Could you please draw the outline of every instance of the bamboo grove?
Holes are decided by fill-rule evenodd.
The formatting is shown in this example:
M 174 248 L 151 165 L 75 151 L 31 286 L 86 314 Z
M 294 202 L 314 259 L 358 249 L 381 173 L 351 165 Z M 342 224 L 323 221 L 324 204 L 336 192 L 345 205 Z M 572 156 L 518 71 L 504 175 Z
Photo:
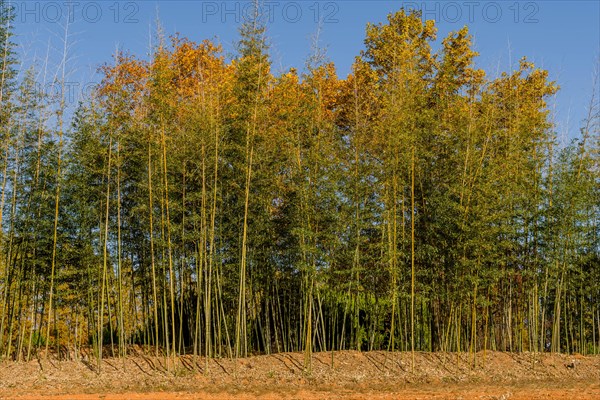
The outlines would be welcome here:
M 559 143 L 547 103 L 558 89 L 545 72 L 523 58 L 516 69 L 491 78 L 473 64 L 477 55 L 466 27 L 437 42 L 434 21 L 423 21 L 417 12 L 390 13 L 387 23 L 366 26 L 365 50 L 355 58 L 351 73 L 343 80 L 317 48 L 302 72 L 272 73 L 265 27 L 258 16 L 242 25 L 236 55 L 228 58 L 218 44 L 159 35 L 149 57 L 140 58 L 121 52 L 99 70 L 103 78 L 91 97 L 82 102 L 71 119 L 65 115 L 65 96 L 51 96 L 37 89 L 37 70 L 19 71 L 8 5 L 1 1 L 0 86 L 0 226 L 0 353 L 4 359 L 28 360 L 44 351 L 77 357 L 83 349 L 95 349 L 96 355 L 125 356 L 133 344 L 157 354 L 233 357 L 303 350 L 308 366 L 312 351 L 365 350 L 478 352 L 482 350 L 598 353 L 600 349 L 600 242 L 599 99 L 591 98 L 588 116 L 575 140 L 563 147 Z M 51 78 L 64 85 L 64 73 Z

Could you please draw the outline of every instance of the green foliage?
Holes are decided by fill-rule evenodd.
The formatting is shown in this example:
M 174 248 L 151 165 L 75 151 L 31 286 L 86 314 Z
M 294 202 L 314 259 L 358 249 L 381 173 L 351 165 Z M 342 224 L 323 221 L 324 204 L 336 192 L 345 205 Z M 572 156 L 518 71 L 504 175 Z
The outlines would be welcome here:
M 364 51 L 355 61 L 350 75 L 342 80 L 317 48 L 302 74 L 293 69 L 276 77 L 271 71 L 265 25 L 259 14 L 241 27 L 237 57 L 226 61 L 221 48 L 210 42 L 194 43 L 184 38 L 160 39 L 148 62 L 123 53 L 115 55 L 114 64 L 101 67 L 103 79 L 96 92 L 79 107 L 68 129 L 54 125 L 52 100 L 37 92 L 33 70 L 16 82 L 11 41 L 4 40 L 1 122 L 2 244 L 0 266 L 0 344 L 3 354 L 23 357 L 46 343 L 82 346 L 109 346 L 114 354 L 126 355 L 128 343 L 144 344 L 166 354 L 194 353 L 214 357 L 305 350 L 305 369 L 310 372 L 311 351 L 354 349 L 475 351 L 483 350 L 596 352 L 600 346 L 599 165 L 598 103 L 594 99 L 579 139 L 562 148 L 555 137 L 546 102 L 558 89 L 545 72 L 523 58 L 516 69 L 491 80 L 475 66 L 476 53 L 467 27 L 449 34 L 435 51 L 436 24 L 404 10 L 389 15 L 387 23 L 367 26 Z M 3 1 L 0 35 L 10 39 L 9 14 Z M 65 149 L 57 138 L 64 132 L 68 138 Z

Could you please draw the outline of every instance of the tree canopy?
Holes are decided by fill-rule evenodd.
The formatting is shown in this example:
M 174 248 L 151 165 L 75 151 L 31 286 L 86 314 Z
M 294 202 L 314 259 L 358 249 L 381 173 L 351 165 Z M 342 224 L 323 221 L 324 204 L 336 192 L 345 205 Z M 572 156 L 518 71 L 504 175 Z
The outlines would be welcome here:
M 0 262 L 0 353 L 9 359 L 28 359 L 45 347 L 77 358 L 83 349 L 94 348 L 100 363 L 104 344 L 114 356 L 125 356 L 131 345 L 141 345 L 158 354 L 194 354 L 208 357 L 239 357 L 259 353 L 305 351 L 305 368 L 309 369 L 313 350 L 469 351 L 492 350 L 598 353 L 600 349 L 600 104 L 594 96 L 579 136 L 566 146 L 559 145 L 547 103 L 559 86 L 524 57 L 516 69 L 492 78 L 477 67 L 469 28 L 450 33 L 437 47 L 435 22 L 422 20 L 420 13 L 401 10 L 388 16 L 387 22 L 366 27 L 365 50 L 355 58 L 351 74 L 342 79 L 317 48 L 304 73 L 293 68 L 277 76 L 271 69 L 266 29 L 257 15 L 241 27 L 237 56 L 228 59 L 219 45 L 207 40 L 197 44 L 183 37 L 159 37 L 148 60 L 121 52 L 101 68 L 102 80 L 92 95 L 81 103 L 71 121 L 63 121 L 64 102 L 37 91 L 34 70 L 17 79 L 8 5 L 0 0 L 0 136 L 1 225 Z

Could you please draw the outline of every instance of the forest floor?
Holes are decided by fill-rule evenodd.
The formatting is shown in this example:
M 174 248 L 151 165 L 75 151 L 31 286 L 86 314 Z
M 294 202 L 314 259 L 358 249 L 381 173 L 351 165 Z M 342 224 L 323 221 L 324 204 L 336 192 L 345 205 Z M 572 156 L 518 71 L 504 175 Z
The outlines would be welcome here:
M 157 399 L 176 400 L 262 399 L 266 400 L 287 399 L 454 399 L 512 399 L 600 399 L 600 356 L 590 356 L 526 353 L 478 352 L 474 361 L 470 354 L 442 353 L 415 353 L 415 367 L 413 372 L 411 353 L 364 352 L 344 351 L 343 352 L 314 353 L 310 375 L 302 369 L 304 355 L 299 353 L 286 353 L 235 360 L 225 359 L 210 359 L 207 365 L 204 358 L 188 356 L 166 359 L 162 357 L 149 357 L 138 351 L 124 359 L 108 358 L 103 360 L 102 371 L 97 371 L 95 361 L 84 356 L 78 361 L 59 361 L 52 357 L 26 362 L 0 362 L 0 399 L 28 400 L 33 399 L 56 400 L 78 399 L 91 400 Z

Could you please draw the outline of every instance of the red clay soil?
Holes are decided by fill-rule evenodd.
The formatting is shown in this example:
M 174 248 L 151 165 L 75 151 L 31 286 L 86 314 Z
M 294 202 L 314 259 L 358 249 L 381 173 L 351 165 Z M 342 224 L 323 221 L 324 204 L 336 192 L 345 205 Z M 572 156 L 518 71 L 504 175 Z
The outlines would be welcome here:
M 414 372 L 410 353 L 365 352 L 334 352 L 332 361 L 332 353 L 318 353 L 313 356 L 311 373 L 303 370 L 303 354 L 285 353 L 237 360 L 213 359 L 206 363 L 205 359 L 186 356 L 175 358 L 149 357 L 137 352 L 125 359 L 105 359 L 101 371 L 97 371 L 94 361 L 83 357 L 77 361 L 37 360 L 26 363 L 3 362 L 0 366 L 0 399 L 91 400 L 157 399 L 176 400 L 261 399 L 265 400 L 292 399 L 454 399 L 512 399 L 600 399 L 600 356 L 579 356 L 524 353 L 516 354 L 495 352 L 477 353 L 474 359 L 467 354 L 437 353 L 416 353 Z

